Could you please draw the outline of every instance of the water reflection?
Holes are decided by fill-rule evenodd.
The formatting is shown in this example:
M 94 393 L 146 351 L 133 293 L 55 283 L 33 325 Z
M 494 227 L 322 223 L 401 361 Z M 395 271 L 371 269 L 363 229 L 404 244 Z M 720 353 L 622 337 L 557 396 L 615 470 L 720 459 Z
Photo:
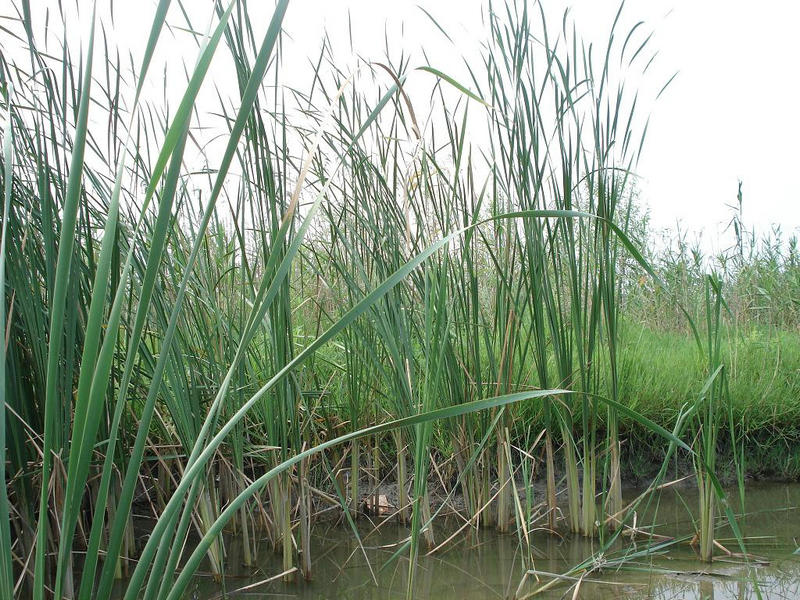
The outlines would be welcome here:
M 800 598 L 800 557 L 794 555 L 800 533 L 800 485 L 769 484 L 749 487 L 741 527 L 748 541 L 748 550 L 764 560 L 746 565 L 740 557 L 721 555 L 711 566 L 696 561 L 694 551 L 685 543 L 670 548 L 665 554 L 644 554 L 620 567 L 610 566 L 579 581 L 560 579 L 537 598 L 570 598 L 578 586 L 577 597 L 597 600 L 627 598 L 740 600 L 758 597 L 755 582 L 763 599 Z M 203 600 L 228 596 L 240 598 L 336 598 L 362 600 L 405 597 L 408 562 L 406 557 L 387 563 L 409 531 L 388 522 L 376 534 L 364 530 L 363 551 L 347 528 L 316 525 L 314 541 L 314 581 L 288 585 L 278 582 L 255 585 L 280 571 L 280 559 L 266 545 L 260 550 L 257 568 L 243 569 L 234 540 L 229 540 L 228 573 L 222 586 L 207 577 L 197 576 L 192 588 L 192 597 Z M 457 537 L 444 551 L 420 559 L 414 598 L 471 600 L 481 598 L 510 598 L 518 588 L 526 568 L 516 534 L 500 536 L 487 529 Z M 696 501 L 691 490 L 665 490 L 647 507 L 641 507 L 637 515 L 637 524 L 660 535 L 677 537 L 694 531 L 688 509 L 695 509 Z M 597 551 L 599 542 L 576 536 L 557 537 L 539 532 L 532 535 L 535 552 L 533 567 L 540 573 L 562 574 Z M 718 534 L 722 545 L 733 553 L 739 551 L 728 527 L 721 525 Z M 526 595 L 551 579 L 542 575 L 537 583 L 534 576 L 520 589 Z M 608 553 L 607 561 L 631 551 L 633 547 L 628 540 Z M 733 510 L 740 511 L 739 503 L 732 498 Z M 231 592 L 252 585 L 248 590 L 231 595 Z

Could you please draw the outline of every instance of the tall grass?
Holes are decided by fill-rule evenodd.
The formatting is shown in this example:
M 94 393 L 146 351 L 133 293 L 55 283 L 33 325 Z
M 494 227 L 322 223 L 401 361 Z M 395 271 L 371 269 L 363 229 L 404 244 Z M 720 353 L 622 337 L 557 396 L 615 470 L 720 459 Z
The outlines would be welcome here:
M 12 187 L 12 179 L 11 174 L 13 155 L 10 90 L 6 89 L 4 98 L 7 108 L 4 127 L 6 132 L 3 144 L 3 158 L 5 169 L 3 180 L 3 213 L 4 217 L 0 234 L 0 289 L 5 290 L 6 274 L 6 245 L 8 237 L 8 217 L 10 211 Z M 7 489 L 4 484 L 0 493 L 0 517 L 3 521 L 0 525 L 0 545 L 4 550 L 4 558 L 0 567 L 0 588 L 5 597 L 13 597 L 14 579 L 11 549 L 10 515 Z M 0 482 L 6 482 L 6 356 L 7 350 L 4 338 L 0 344 Z M 6 307 L 4 299 L 0 311 L 0 332 L 6 332 Z
M 658 423 L 628 403 L 624 315 L 644 273 L 672 303 L 678 295 L 635 239 L 633 176 L 647 124 L 636 113 L 637 95 L 616 69 L 647 71 L 647 38 L 636 25 L 621 37 L 617 12 L 602 52 L 583 42 L 567 17 L 553 34 L 540 6 L 522 2 L 490 6 L 482 69 L 468 65 L 468 85 L 428 64 L 415 71 L 402 51 L 341 72 L 326 37 L 305 90 L 283 86 L 281 28 L 289 2 L 280 0 L 261 33 L 241 0 L 214 4 L 205 34 L 192 27 L 186 7 L 160 1 L 141 58 L 129 82 L 106 37 L 104 17 L 91 16 L 88 43 L 78 54 L 66 23 L 59 57 L 40 45 L 40 25 L 25 1 L 6 36 L 19 52 L 0 63 L 4 108 L 0 329 L 5 334 L 0 375 L 0 473 L 7 484 L 0 493 L 0 585 L 4 596 L 108 598 L 115 580 L 124 578 L 125 598 L 181 598 L 202 563 L 220 580 L 226 571 L 225 528 L 241 533 L 245 563 L 252 563 L 262 529 L 282 556 L 282 579 L 312 576 L 311 533 L 317 496 L 338 504 L 352 531 L 363 506 L 377 510 L 384 475 L 395 485 L 395 517 L 411 529 L 397 553 L 410 556 L 407 596 L 413 598 L 419 547 L 440 548 L 435 517 L 456 492 L 464 496 L 464 528 L 492 524 L 501 532 L 514 530 L 531 558 L 530 531 L 544 520 L 548 527 L 616 541 L 630 514 L 621 504 L 623 423 L 633 423 L 673 451 L 679 448 L 695 457 L 701 492 L 702 549 L 713 543 L 713 507 L 721 492 L 714 464 L 722 392 L 714 378 L 692 413 L 703 451 L 686 444 L 688 414 Z M 148 99 L 144 92 L 167 19 L 182 19 L 198 44 L 175 110 Z M 721 283 L 706 290 L 707 375 L 718 372 L 722 359 Z M 215 60 L 227 60 L 237 84 L 206 108 Z M 149 497 L 146 543 L 133 537 L 134 507 Z M 542 451 L 546 511 L 536 514 L 533 481 Z M 430 97 L 414 97 L 406 87 L 412 76 L 430 81 Z M 456 484 L 431 475 L 452 458 Z M 189 150 L 198 148 L 203 168 L 195 169 Z M 562 479 L 567 504 L 558 504 Z

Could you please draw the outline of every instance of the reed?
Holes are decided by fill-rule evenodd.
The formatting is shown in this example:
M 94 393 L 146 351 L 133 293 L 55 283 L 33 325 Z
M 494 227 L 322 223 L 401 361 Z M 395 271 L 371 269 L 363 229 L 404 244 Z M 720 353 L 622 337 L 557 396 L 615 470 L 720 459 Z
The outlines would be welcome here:
M 711 562 L 714 549 L 715 505 L 717 498 L 712 479 L 716 470 L 717 444 L 721 420 L 729 413 L 729 401 L 727 394 L 726 374 L 721 352 L 722 317 L 724 301 L 721 295 L 720 280 L 712 273 L 706 280 L 704 315 L 705 319 L 705 358 L 708 380 L 697 400 L 697 420 L 695 437 L 699 446 L 698 456 L 703 458 L 695 462 L 699 501 L 699 523 L 698 527 L 699 551 L 701 560 Z

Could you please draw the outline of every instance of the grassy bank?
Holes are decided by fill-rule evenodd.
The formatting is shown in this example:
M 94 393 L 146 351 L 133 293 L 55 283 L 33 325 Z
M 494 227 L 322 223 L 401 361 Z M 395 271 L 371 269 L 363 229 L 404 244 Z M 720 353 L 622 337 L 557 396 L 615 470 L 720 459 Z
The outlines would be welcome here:
M 750 476 L 796 480 L 800 434 L 797 427 L 799 409 L 800 337 L 795 330 L 778 330 L 755 327 L 744 331 L 729 331 L 724 349 L 728 356 L 730 396 L 736 443 L 743 446 L 746 459 L 745 470 Z M 682 404 L 691 403 L 702 383 L 703 376 L 694 341 L 686 333 L 656 331 L 642 326 L 626 327 L 621 373 L 624 402 L 655 422 L 664 423 L 673 422 Z M 622 428 L 630 438 L 628 455 L 631 478 L 641 479 L 653 474 L 663 452 L 661 442 L 646 431 L 638 430 L 635 423 L 623 423 Z M 725 457 L 720 464 L 728 481 L 735 480 L 730 431 L 720 434 L 720 442 Z M 648 464 L 647 456 L 652 456 L 653 462 Z

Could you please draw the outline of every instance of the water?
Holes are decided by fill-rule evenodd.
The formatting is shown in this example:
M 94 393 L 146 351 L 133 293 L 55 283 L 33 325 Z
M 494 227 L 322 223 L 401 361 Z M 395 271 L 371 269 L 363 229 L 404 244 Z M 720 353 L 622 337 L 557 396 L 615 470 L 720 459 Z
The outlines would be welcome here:
M 755 583 L 764 599 L 800 598 L 800 556 L 793 554 L 800 544 L 800 484 L 767 484 L 748 487 L 744 515 L 740 522 L 750 553 L 759 557 L 748 566 L 740 557 L 723 555 L 711 565 L 699 562 L 687 542 L 671 545 L 664 554 L 646 553 L 647 544 L 625 540 L 597 561 L 605 568 L 584 578 L 575 597 L 592 599 L 635 598 L 680 599 L 687 598 L 740 599 L 757 598 Z M 408 560 L 404 557 L 385 565 L 409 531 L 392 523 L 384 523 L 377 532 L 361 523 L 363 551 L 347 527 L 316 524 L 314 534 L 312 581 L 286 585 L 280 581 L 258 584 L 280 572 L 280 558 L 265 545 L 259 553 L 256 566 L 244 569 L 234 540 L 228 539 L 229 552 L 225 582 L 221 585 L 203 574 L 195 578 L 190 597 L 200 600 L 223 598 L 225 589 L 234 598 L 335 598 L 361 600 L 405 597 Z M 516 534 L 497 535 L 493 530 L 479 530 L 468 536 L 461 534 L 435 555 L 420 556 L 414 598 L 462 600 L 511 597 L 519 589 L 523 596 L 553 578 L 541 574 L 538 585 L 532 575 L 519 587 L 524 574 L 522 547 Z M 531 535 L 534 557 L 531 567 L 540 572 L 562 574 L 597 551 L 599 542 L 568 535 L 562 538 L 539 531 Z M 688 535 L 694 530 L 687 508 L 696 511 L 694 491 L 669 489 L 658 495 L 658 509 L 642 509 L 637 516 L 638 527 L 653 527 L 655 533 L 673 538 Z M 574 580 L 560 579 L 537 598 L 572 598 L 577 584 Z M 727 526 L 718 529 L 717 537 L 729 551 L 739 552 Z M 436 527 L 437 542 L 443 541 L 456 527 L 452 522 Z M 618 567 L 614 560 L 637 550 L 642 554 Z M 737 512 L 741 508 L 731 499 Z

